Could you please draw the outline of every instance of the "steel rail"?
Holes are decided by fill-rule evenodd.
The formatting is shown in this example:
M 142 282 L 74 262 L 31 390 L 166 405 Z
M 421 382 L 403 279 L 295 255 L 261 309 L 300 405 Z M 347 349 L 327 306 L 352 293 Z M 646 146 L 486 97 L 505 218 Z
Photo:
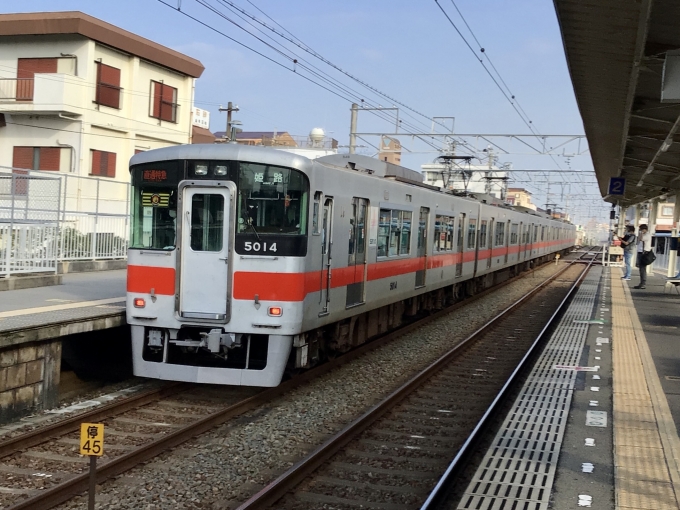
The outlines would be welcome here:
M 35 429 L 0 442 L 0 459 L 22 450 L 45 442 L 68 433 L 78 430 L 81 422 L 96 422 L 107 418 L 156 401 L 184 391 L 191 386 L 183 383 L 171 383 L 158 388 L 145 391 L 119 399 L 86 412 L 80 413 L 63 420 Z
M 423 370 L 347 426 L 330 438 L 305 458 L 297 463 L 238 507 L 236 510 L 259 510 L 268 508 L 289 492 L 361 433 L 455 358 L 495 324 L 561 275 L 574 264 L 575 260 L 570 263 L 509 306 Z M 590 268 L 588 264 L 581 276 Z
M 564 298 L 518 364 L 487 410 L 481 418 L 444 473 L 422 506 L 420 510 L 433 510 L 439 506 L 445 497 L 451 482 L 464 466 L 464 459 L 468 458 L 474 445 L 476 445 L 491 418 L 503 404 L 503 400 L 512 388 L 546 334 L 557 320 L 561 312 L 568 303 L 574 293 L 590 270 L 597 257 L 593 257 L 585 267 L 581 274 L 571 287 Z
M 163 436 L 106 462 L 98 463 L 96 471 L 96 484 L 101 483 L 155 457 L 171 448 L 175 447 L 229 420 L 261 405 L 275 398 L 379 348 L 397 338 L 421 327 L 468 304 L 474 302 L 514 281 L 527 277 L 535 272 L 537 268 L 523 273 L 430 315 L 387 333 L 335 359 L 300 374 L 274 388 L 270 388 Z M 89 473 L 82 473 L 11 506 L 6 510 L 48 510 L 86 491 L 89 486 Z M 555 278 L 578 260 L 568 262 L 567 266 L 534 289 L 536 291 Z M 80 423 L 87 413 L 74 417 Z

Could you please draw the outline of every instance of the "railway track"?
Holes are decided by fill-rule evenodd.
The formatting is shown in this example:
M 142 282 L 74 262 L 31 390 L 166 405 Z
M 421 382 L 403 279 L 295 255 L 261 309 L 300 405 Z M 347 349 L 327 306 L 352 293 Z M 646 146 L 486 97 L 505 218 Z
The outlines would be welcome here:
M 571 265 L 518 301 L 322 445 L 238 508 L 238 510 L 251 510 L 275 507 L 294 510 L 328 508 L 370 508 L 392 510 L 420 508 L 444 472 L 454 470 L 496 409 L 553 320 L 596 258 L 591 255 L 587 267 Z
M 47 509 L 65 501 L 87 489 L 86 460 L 78 455 L 76 430 L 81 422 L 100 421 L 106 424 L 106 456 L 97 468 L 97 483 L 115 476 L 231 419 L 259 406 L 392 340 L 471 301 L 470 299 L 385 336 L 331 362 L 298 376 L 276 388 L 262 391 L 255 388 L 201 387 L 185 384 L 174 384 L 133 396 L 13 438 L 0 443 L 0 507 L 16 509 Z M 499 290 L 498 286 L 477 296 L 473 300 Z

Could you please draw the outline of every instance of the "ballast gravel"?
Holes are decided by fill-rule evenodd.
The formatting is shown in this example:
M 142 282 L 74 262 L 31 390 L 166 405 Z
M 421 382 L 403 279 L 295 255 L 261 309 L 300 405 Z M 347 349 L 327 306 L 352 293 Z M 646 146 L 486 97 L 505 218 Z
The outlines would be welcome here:
M 215 429 L 97 487 L 97 509 L 113 510 L 233 509 L 287 469 L 295 462 L 467 336 L 517 299 L 564 265 L 548 264 L 529 275 L 414 331 L 271 402 Z M 80 496 L 58 507 L 62 510 L 86 508 L 86 496 Z

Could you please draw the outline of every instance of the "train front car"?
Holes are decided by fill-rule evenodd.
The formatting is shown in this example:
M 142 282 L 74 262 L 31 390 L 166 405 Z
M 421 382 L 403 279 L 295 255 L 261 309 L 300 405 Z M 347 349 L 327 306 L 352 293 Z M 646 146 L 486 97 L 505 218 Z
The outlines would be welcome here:
M 310 160 L 277 150 L 226 144 L 180 146 L 141 153 L 131 159 L 132 189 L 132 233 L 128 254 L 127 321 L 131 325 L 134 375 L 158 379 L 234 385 L 275 386 L 280 383 L 293 342 L 302 322 L 302 302 L 295 295 L 302 291 L 295 275 L 303 275 L 307 243 Z M 253 288 L 264 289 L 261 295 L 250 293 Z

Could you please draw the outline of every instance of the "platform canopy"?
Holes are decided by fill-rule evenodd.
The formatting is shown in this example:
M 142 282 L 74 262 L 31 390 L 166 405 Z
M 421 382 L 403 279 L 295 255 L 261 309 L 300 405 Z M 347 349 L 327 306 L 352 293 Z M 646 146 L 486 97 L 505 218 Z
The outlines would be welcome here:
M 677 81 L 676 85 L 680 91 L 680 74 L 677 78 L 668 74 L 664 81 L 664 68 L 667 56 L 672 57 L 680 47 L 680 0 L 554 0 L 568 65 L 577 101 L 583 121 L 601 194 L 609 202 L 630 205 L 680 191 L 680 102 L 674 102 L 668 88 L 670 82 Z M 610 193 L 611 177 L 625 178 L 625 190 L 623 196 Z M 666 88 L 662 102 L 662 85 Z

